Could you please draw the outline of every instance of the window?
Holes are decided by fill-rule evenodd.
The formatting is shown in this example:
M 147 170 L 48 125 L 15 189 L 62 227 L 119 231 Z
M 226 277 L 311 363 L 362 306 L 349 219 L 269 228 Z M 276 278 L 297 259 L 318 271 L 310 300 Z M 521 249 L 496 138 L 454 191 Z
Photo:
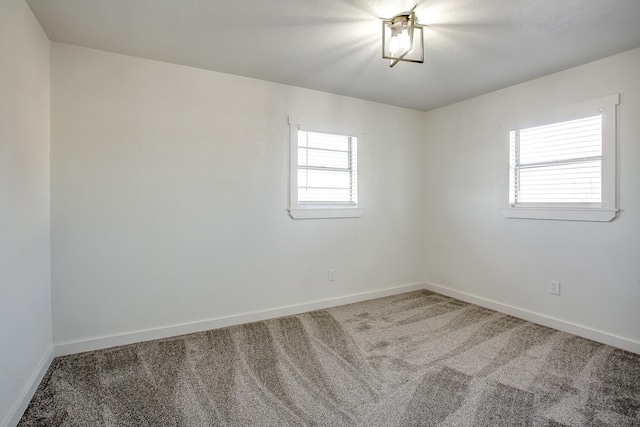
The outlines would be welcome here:
M 516 130 L 510 132 L 510 206 L 534 206 L 538 204 L 552 204 L 594 206 L 601 207 L 602 115 L 599 111 L 589 112 L 586 117 Z
M 290 214 L 294 219 L 319 218 L 360 217 L 364 211 L 358 208 L 358 175 L 357 160 L 358 136 L 305 129 L 296 123 L 291 123 L 291 165 Z
M 616 106 L 619 102 L 618 94 L 557 109 L 547 113 L 545 117 L 524 122 L 510 129 L 509 209 L 500 210 L 503 215 L 510 218 L 522 218 L 597 221 L 610 221 L 616 215 L 615 202 L 615 140 Z

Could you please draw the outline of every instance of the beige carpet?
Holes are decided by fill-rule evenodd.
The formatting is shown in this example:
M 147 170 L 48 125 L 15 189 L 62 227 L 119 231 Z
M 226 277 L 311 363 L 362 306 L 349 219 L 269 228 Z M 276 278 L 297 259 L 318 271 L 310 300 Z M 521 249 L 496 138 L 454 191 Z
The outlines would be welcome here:
M 20 426 L 440 426 L 640 426 L 640 356 L 426 291 L 420 291 L 284 318 L 70 356 L 55 359 L 21 421 Z

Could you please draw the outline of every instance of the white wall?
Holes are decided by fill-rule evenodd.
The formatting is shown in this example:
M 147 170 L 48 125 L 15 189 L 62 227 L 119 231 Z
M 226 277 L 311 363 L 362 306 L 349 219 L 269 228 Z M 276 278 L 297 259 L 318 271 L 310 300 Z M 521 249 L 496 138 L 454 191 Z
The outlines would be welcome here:
M 0 1 L 0 140 L 0 426 L 14 424 L 21 415 L 42 372 L 50 362 L 53 346 L 51 323 L 49 194 L 49 58 L 50 43 L 39 24 L 24 1 Z
M 425 124 L 426 157 L 425 220 L 426 252 L 424 264 L 426 281 L 430 283 L 630 340 L 635 352 L 640 350 L 640 180 L 640 48 L 426 113 Z M 595 98 L 613 93 L 621 93 L 621 102 L 618 108 L 618 195 L 619 217 L 607 223 L 506 219 L 498 211 L 508 204 L 508 130 L 504 125 L 521 114 Z M 562 281 L 562 295 L 558 297 L 549 294 L 549 279 Z
M 57 345 L 333 298 L 422 281 L 423 237 L 423 174 L 422 113 L 340 96 L 175 65 L 54 43 L 52 49 L 52 265 L 54 330 Z M 361 196 L 366 212 L 360 219 L 292 220 L 288 214 L 288 114 L 356 124 L 367 133 L 359 142 Z M 327 282 L 327 269 L 335 268 L 337 281 Z

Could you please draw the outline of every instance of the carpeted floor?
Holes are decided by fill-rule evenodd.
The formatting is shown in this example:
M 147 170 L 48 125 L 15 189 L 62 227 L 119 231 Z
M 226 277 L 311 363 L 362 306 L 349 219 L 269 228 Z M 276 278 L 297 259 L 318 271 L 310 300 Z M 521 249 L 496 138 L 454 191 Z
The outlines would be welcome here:
M 373 426 L 640 426 L 640 356 L 426 291 L 420 291 L 283 318 L 58 358 L 53 362 L 19 425 L 23 426 Z

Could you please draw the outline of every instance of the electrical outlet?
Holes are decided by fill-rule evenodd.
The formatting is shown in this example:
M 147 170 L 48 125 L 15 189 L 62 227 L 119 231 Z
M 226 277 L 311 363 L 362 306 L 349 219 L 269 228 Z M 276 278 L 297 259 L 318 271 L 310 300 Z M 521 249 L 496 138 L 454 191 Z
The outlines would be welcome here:
M 560 295 L 560 281 L 552 280 L 550 282 L 550 294 L 555 295 Z
M 328 272 L 328 281 L 335 281 L 335 269 L 329 269 Z

